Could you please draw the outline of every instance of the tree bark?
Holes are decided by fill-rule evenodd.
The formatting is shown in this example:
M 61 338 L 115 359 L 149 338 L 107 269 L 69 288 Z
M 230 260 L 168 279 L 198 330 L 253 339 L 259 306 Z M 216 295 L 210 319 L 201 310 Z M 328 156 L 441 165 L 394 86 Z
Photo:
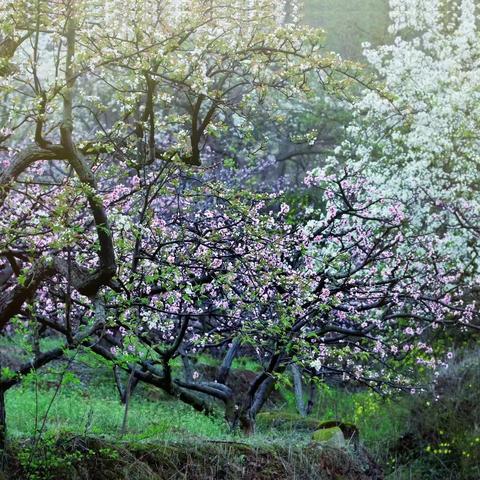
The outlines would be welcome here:
M 276 381 L 274 377 L 266 377 L 256 392 L 248 407 L 242 409 L 238 415 L 238 421 L 240 428 L 245 435 L 249 436 L 254 434 L 256 429 L 256 417 L 264 405 L 273 390 Z
M 228 378 L 231 368 L 233 362 L 238 352 L 240 345 L 240 339 L 234 339 L 227 352 L 220 367 L 217 378 L 217 381 L 220 383 L 225 384 Z
M 120 403 L 124 406 L 132 395 L 139 382 L 138 377 L 134 376 L 132 379 L 130 376 L 125 386 L 120 374 L 120 369 L 118 365 L 114 365 L 113 369 L 115 382 L 120 399 Z
M 307 415 L 310 415 L 313 411 L 313 410 L 315 403 L 317 391 L 316 389 L 316 385 L 314 380 L 313 377 L 310 381 L 309 395 L 307 403 L 306 412 Z
M 184 372 L 184 381 L 188 383 L 194 382 L 193 381 L 193 370 L 191 362 L 189 357 L 187 353 L 183 352 L 182 351 L 181 356 Z
M 123 436 L 127 433 L 128 425 L 128 415 L 130 403 L 131 394 L 134 381 L 135 377 L 134 372 L 133 368 L 130 374 L 128 380 L 125 390 L 124 403 L 125 406 L 123 419 L 121 428 L 120 435 Z
M 306 408 L 303 396 L 303 392 L 302 375 L 300 370 L 298 366 L 292 363 L 291 368 L 294 386 L 295 397 L 297 410 L 301 417 L 305 417 L 307 413 L 306 412 Z
M 0 387 L 0 449 L 4 451 L 6 447 L 7 435 L 7 424 L 6 416 L 5 393 L 5 389 Z

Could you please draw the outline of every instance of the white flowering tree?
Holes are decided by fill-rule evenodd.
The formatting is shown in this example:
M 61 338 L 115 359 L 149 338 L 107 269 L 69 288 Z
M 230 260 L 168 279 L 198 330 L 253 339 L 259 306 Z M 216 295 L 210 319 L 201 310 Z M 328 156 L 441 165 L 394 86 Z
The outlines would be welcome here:
M 376 88 L 366 88 L 353 108 L 354 120 L 348 128 L 348 140 L 337 148 L 335 162 L 347 163 L 355 170 L 360 171 L 368 178 L 372 188 L 403 203 L 411 234 L 430 238 L 432 251 L 449 253 L 452 264 L 459 266 L 468 290 L 476 292 L 478 279 L 478 224 L 480 208 L 478 164 L 480 159 L 479 110 L 480 83 L 479 18 L 478 4 L 473 0 L 443 1 L 431 0 L 391 1 L 391 44 L 374 49 L 366 45 L 365 55 L 378 80 Z M 467 315 L 463 321 L 468 324 L 470 319 Z M 451 279 L 452 285 L 459 279 Z

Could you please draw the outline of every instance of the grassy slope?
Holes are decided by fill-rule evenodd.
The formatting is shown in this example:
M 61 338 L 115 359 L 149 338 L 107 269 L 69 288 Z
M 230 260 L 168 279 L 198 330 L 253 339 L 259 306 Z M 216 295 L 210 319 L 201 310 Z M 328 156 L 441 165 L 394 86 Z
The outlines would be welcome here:
M 231 433 L 223 420 L 220 405 L 215 416 L 208 417 L 196 412 L 190 407 L 172 399 L 153 387 L 140 385 L 132 398 L 128 419 L 128 433 L 122 437 L 119 433 L 125 409 L 120 403 L 113 379 L 111 367 L 92 354 L 83 352 L 77 355 L 67 374 L 64 373 L 66 363 L 56 363 L 38 373 L 25 378 L 23 384 L 7 392 L 7 407 L 9 438 L 13 444 L 32 438 L 40 429 L 42 439 L 54 446 L 53 451 L 62 452 L 56 445 L 65 438 L 99 439 L 116 450 L 126 443 L 130 445 L 164 445 L 166 449 L 173 442 L 179 450 L 191 450 L 192 441 L 196 450 L 214 445 L 220 448 L 214 455 L 221 464 L 227 461 L 222 445 L 243 445 L 247 450 L 248 462 L 264 464 L 268 455 L 274 465 L 283 456 L 279 452 L 290 451 L 295 446 L 292 458 L 298 465 L 285 464 L 285 468 L 313 468 L 301 452 L 308 448 L 312 428 L 302 428 L 302 422 L 296 417 L 294 396 L 289 386 L 281 386 L 273 416 L 289 415 L 295 420 L 280 427 L 261 420 L 256 435 L 250 438 Z M 336 419 L 354 423 L 359 427 L 363 441 L 377 459 L 385 461 L 386 446 L 393 443 L 400 433 L 405 422 L 404 411 L 390 401 L 385 401 L 367 392 L 350 392 L 325 386 L 320 389 L 312 418 L 320 421 Z M 35 459 L 49 458 L 38 466 L 28 458 L 23 460 L 24 465 L 32 465 L 31 471 L 39 473 L 45 462 L 62 464 L 68 455 L 57 453 L 61 460 L 46 454 L 36 452 Z M 258 365 L 248 359 L 237 359 L 234 366 L 239 371 L 258 369 Z M 215 360 L 203 357 L 203 363 L 214 367 Z M 158 452 L 157 464 L 162 462 L 163 450 Z M 311 462 L 321 461 L 309 452 Z M 37 480 L 44 480 L 46 474 L 40 473 Z M 62 378 L 62 386 L 57 390 L 58 380 Z M 55 342 L 48 339 L 49 347 L 53 347 Z M 187 462 L 196 462 L 192 457 Z
M 42 370 L 38 374 L 25 377 L 21 385 L 10 390 L 7 394 L 7 409 L 9 437 L 13 443 L 22 442 L 41 431 L 41 437 L 51 442 L 57 442 L 66 436 L 100 439 L 117 447 L 125 442 L 132 444 L 157 445 L 174 443 L 183 445 L 188 450 L 193 441 L 198 445 L 239 443 L 251 449 L 249 454 L 256 458 L 253 452 L 258 450 L 261 456 L 265 454 L 264 448 L 278 451 L 289 450 L 293 445 L 300 450 L 295 461 L 302 463 L 300 451 L 307 447 L 310 441 L 311 429 L 300 428 L 301 424 L 296 417 L 295 401 L 291 386 L 283 385 L 275 396 L 274 416 L 289 415 L 296 420 L 279 427 L 267 421 L 259 421 L 258 433 L 249 439 L 230 432 L 224 421 L 221 404 L 215 416 L 207 417 L 196 412 L 190 407 L 174 400 L 155 388 L 140 384 L 132 398 L 128 419 L 128 433 L 121 438 L 119 433 L 125 409 L 121 404 L 114 384 L 111 366 L 92 353 L 81 352 L 75 355 L 71 365 L 65 375 L 66 362 L 57 362 Z M 393 444 L 403 431 L 406 421 L 407 410 L 391 400 L 384 400 L 366 391 L 350 392 L 324 385 L 320 387 L 314 411 L 311 417 L 319 422 L 333 419 L 355 423 L 360 430 L 362 440 L 377 460 L 385 461 L 388 446 Z M 234 369 L 239 372 L 258 370 L 259 365 L 246 357 L 235 360 Z M 216 367 L 216 360 L 206 357 L 195 368 L 202 372 L 202 368 Z M 42 340 L 42 349 L 46 350 L 57 346 L 57 341 L 53 339 Z M 13 343 L 2 339 L 0 345 L 1 352 L 11 351 Z M 219 461 L 224 461 L 224 451 L 218 451 Z M 176 375 L 180 375 L 180 361 L 178 363 Z M 61 388 L 56 389 L 61 378 L 62 382 Z M 15 355 L 20 355 L 15 348 Z
M 56 431 L 80 432 L 113 438 L 117 436 L 123 419 L 124 409 L 120 402 L 113 380 L 112 369 L 92 353 L 82 353 L 76 356 L 68 374 L 64 374 L 65 363 L 56 363 L 34 375 L 27 376 L 21 385 L 7 392 L 7 408 L 9 435 L 19 438 L 29 436 L 41 425 L 46 415 L 45 430 Z M 140 384 L 132 398 L 128 419 L 128 438 L 135 440 L 177 439 L 188 438 L 231 439 L 232 435 L 224 423 L 220 406 L 216 416 L 207 417 L 194 411 L 191 407 L 171 399 L 158 389 Z M 324 385 L 320 388 L 312 417 L 322 421 L 337 419 L 354 423 L 359 427 L 363 439 L 369 448 L 375 448 L 379 441 L 397 438 L 401 430 L 406 412 L 388 400 L 384 400 L 366 391 L 352 393 Z M 283 385 L 280 389 L 280 399 L 274 407 L 280 413 L 295 414 L 295 400 L 291 387 Z M 276 436 L 280 441 L 285 434 L 262 424 L 257 435 L 252 441 L 273 440 Z M 239 371 L 259 369 L 252 360 L 240 358 L 232 366 Z M 213 366 L 216 362 L 210 358 L 202 358 L 202 364 Z M 49 348 L 54 347 L 54 341 L 49 340 Z M 62 386 L 57 390 L 57 384 L 62 378 Z

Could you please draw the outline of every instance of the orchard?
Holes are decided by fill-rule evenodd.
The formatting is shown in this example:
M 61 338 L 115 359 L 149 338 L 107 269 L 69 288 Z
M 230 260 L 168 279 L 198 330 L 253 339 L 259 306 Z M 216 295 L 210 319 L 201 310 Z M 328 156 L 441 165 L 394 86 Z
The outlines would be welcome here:
M 364 44 L 365 63 L 342 58 L 324 47 L 329 32 L 306 26 L 303 2 L 263 0 L 5 0 L 0 3 L 0 441 L 5 474 L 24 479 L 87 478 L 96 438 L 109 442 L 97 452 L 106 458 L 126 441 L 146 440 L 153 445 L 197 441 L 199 450 L 212 442 L 251 445 L 281 441 L 284 418 L 295 430 L 288 433 L 306 457 L 308 466 L 284 465 L 277 478 L 295 478 L 288 468 L 300 468 L 302 478 L 406 478 L 407 470 L 417 478 L 479 478 L 477 412 L 458 391 L 477 388 L 473 379 L 453 393 L 457 407 L 444 408 L 442 422 L 460 425 L 468 417 L 465 428 L 446 433 L 423 413 L 420 435 L 411 433 L 413 412 L 427 406 L 432 412 L 451 401 L 449 386 L 478 365 L 479 215 L 479 7 L 474 0 L 390 0 L 389 40 L 385 45 Z M 213 478 L 275 478 L 264 473 L 210 473 L 190 458 L 175 462 L 179 477 L 165 468 L 137 477 L 119 470 L 113 478 Z M 61 413 L 65 401 L 89 405 L 83 426 L 71 423 L 76 414 Z M 347 459 L 324 468 L 329 447 L 353 461 L 350 473 L 342 470 Z M 179 418 L 167 428 L 155 422 L 156 415 Z M 317 439 L 338 429 L 340 444 Z M 388 446 L 378 450 L 381 429 L 388 430 Z M 98 427 L 93 427 L 96 407 L 104 411 Z M 146 423 L 135 423 L 148 410 Z M 144 437 L 154 424 L 159 431 Z M 191 431 L 188 422 L 203 425 Z M 176 430 L 191 432 L 177 438 Z

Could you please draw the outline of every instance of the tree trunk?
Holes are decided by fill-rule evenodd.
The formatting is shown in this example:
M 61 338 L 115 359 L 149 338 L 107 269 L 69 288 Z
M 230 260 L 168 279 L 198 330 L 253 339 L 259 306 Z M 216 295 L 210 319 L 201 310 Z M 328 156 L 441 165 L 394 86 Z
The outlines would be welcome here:
M 317 393 L 316 386 L 314 379 L 312 378 L 310 381 L 310 385 L 309 394 L 306 411 L 306 414 L 309 415 L 313 412 L 313 408 L 315 404 L 316 396 Z
M 292 4 L 292 0 L 287 0 L 285 3 L 284 12 L 284 16 L 283 25 L 287 25 L 293 22 L 294 18 L 293 19 L 294 8 Z
M 229 375 L 233 361 L 237 353 L 240 346 L 240 339 L 235 339 L 230 346 L 225 356 L 221 366 L 219 370 L 218 375 L 217 381 L 220 383 L 225 384 Z
M 120 374 L 120 370 L 118 366 L 119 365 L 114 365 L 113 370 L 115 382 L 120 399 L 121 404 L 125 404 L 125 402 L 126 392 Z
M 192 382 L 193 380 L 193 370 L 192 365 L 187 353 L 181 352 L 181 357 L 184 369 L 184 378 L 185 382 Z
M 135 370 L 132 369 L 126 386 L 125 393 L 125 397 L 124 401 L 125 407 L 121 430 L 120 434 L 123 436 L 127 433 L 128 425 L 128 414 L 132 390 L 133 384 L 135 378 L 134 374 Z
M 5 391 L 2 387 L 0 390 L 0 448 L 3 452 L 6 448 L 7 432 L 6 414 L 5 395 Z
M 118 365 L 114 365 L 113 369 L 115 382 L 119 395 L 121 404 L 125 405 L 127 401 L 127 391 L 130 398 L 139 382 L 139 379 L 135 375 L 133 379 L 129 379 L 125 385 L 125 387 L 120 374 L 120 369 Z
M 255 433 L 256 423 L 256 417 L 270 395 L 275 384 L 275 377 L 270 376 L 265 378 L 258 388 L 253 394 L 253 397 L 249 399 L 248 406 L 240 411 L 238 418 L 241 430 L 246 435 L 251 435 Z
M 300 370 L 298 366 L 292 363 L 291 368 L 293 378 L 296 403 L 298 413 L 303 417 L 307 415 L 303 394 L 302 375 Z
M 255 396 L 251 409 L 254 420 L 257 415 L 263 407 L 265 403 L 268 399 L 270 395 L 273 390 L 276 381 L 274 377 L 268 377 L 263 383 L 258 390 Z

